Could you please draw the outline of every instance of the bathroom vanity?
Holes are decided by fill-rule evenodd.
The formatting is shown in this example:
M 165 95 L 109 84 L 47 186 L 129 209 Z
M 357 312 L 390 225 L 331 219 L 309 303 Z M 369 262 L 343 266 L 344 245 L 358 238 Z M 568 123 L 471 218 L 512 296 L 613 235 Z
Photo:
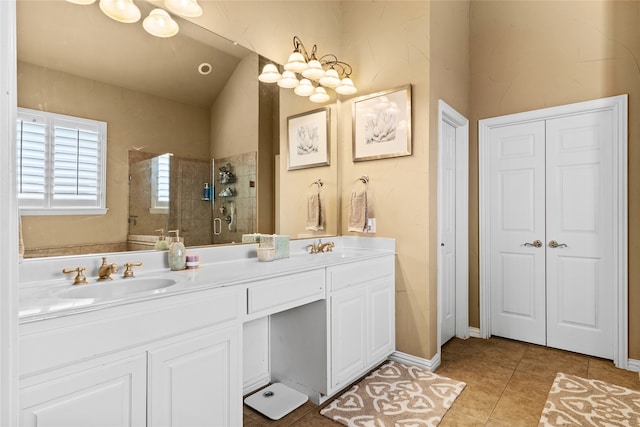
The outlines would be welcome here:
M 170 272 L 166 265 L 166 254 L 153 252 L 109 254 L 110 261 L 119 264 L 143 258 L 135 278 L 73 286 L 70 278 L 58 279 L 60 269 L 101 260 L 98 256 L 23 261 L 21 278 L 28 280 L 20 285 L 20 392 L 21 426 L 194 426 L 199 425 L 242 426 L 242 396 L 270 382 L 281 382 L 308 395 L 316 403 L 323 402 L 386 359 L 395 349 L 394 301 L 395 287 L 395 242 L 390 239 L 337 237 L 333 253 L 307 254 L 303 248 L 309 241 L 291 241 L 291 258 L 259 263 L 255 257 L 256 244 L 196 249 L 202 264 L 197 271 Z M 97 291 L 97 287 L 114 286 L 114 291 Z M 46 275 L 39 277 L 34 265 Z M 130 284 L 133 291 L 119 289 Z M 87 266 L 89 281 L 93 275 Z

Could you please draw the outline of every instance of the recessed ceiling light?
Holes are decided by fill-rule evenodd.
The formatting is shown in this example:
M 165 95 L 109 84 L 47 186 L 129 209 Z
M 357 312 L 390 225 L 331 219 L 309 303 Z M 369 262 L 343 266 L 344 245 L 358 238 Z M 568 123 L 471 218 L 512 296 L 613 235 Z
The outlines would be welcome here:
M 212 68 L 211 64 L 207 63 L 201 63 L 198 67 L 198 69 L 199 73 L 203 75 L 207 75 L 211 73 L 212 69 Z

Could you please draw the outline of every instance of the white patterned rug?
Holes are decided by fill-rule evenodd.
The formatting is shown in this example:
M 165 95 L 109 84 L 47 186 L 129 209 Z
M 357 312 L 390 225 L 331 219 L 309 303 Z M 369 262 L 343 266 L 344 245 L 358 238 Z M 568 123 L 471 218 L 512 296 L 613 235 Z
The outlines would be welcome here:
M 449 379 L 419 368 L 391 361 L 388 361 L 320 411 L 322 415 L 347 426 L 360 427 L 370 427 L 404 426 L 409 427 L 436 426 L 464 388 L 465 383 Z
M 640 427 L 640 392 L 596 380 L 589 380 L 575 376 L 559 373 L 556 377 L 550 391 L 541 416 L 539 427 L 573 426 Z

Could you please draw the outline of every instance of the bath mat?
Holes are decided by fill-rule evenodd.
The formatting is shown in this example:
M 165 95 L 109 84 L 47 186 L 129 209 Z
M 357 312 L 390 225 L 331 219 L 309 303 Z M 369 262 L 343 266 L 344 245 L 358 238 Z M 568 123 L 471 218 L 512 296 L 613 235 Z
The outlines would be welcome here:
M 640 426 L 640 392 L 596 380 L 590 380 L 571 375 L 559 373 L 556 377 L 550 391 L 541 416 L 539 427 L 574 426 L 614 426 L 618 427 L 631 426 L 636 427 Z
M 419 368 L 405 365 L 392 361 L 388 361 L 320 411 L 322 415 L 347 426 L 374 426 L 378 427 L 393 426 L 436 426 L 466 385 L 465 383 L 449 379 Z

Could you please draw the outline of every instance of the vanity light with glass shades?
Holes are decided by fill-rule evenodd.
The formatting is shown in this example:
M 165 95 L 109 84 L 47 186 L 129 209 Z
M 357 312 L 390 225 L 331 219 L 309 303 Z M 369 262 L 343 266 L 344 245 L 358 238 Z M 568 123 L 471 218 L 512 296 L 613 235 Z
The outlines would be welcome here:
M 321 103 L 328 102 L 330 98 L 326 88 L 334 89 L 336 93 L 346 95 L 356 94 L 357 90 L 351 78 L 352 68 L 348 63 L 340 60 L 333 54 L 327 54 L 317 58 L 317 45 L 313 46 L 310 54 L 298 37 L 294 36 L 293 41 L 294 49 L 284 67 L 284 72 L 280 73 L 277 66 L 271 63 L 265 65 L 258 79 L 264 83 L 277 83 L 278 87 L 292 89 L 298 96 L 309 97 L 310 102 Z
M 195 270 L 169 271 L 164 252 L 136 252 L 135 260 L 141 263 L 134 278 L 122 278 L 121 269 L 110 268 L 112 280 L 97 281 L 100 265 L 121 266 L 131 261 L 131 253 L 110 253 L 107 262 L 95 255 L 37 259 L 27 267 L 20 265 L 19 349 L 20 426 L 50 426 L 85 427 L 89 425 L 134 426 L 242 425 L 242 398 L 270 383 L 279 382 L 308 396 L 314 403 L 323 403 L 390 356 L 395 349 L 395 239 L 346 237 L 332 237 L 333 251 L 310 254 L 307 247 L 318 243 L 312 239 L 290 241 L 290 257 L 260 263 L 255 255 L 259 244 L 190 248 L 200 259 L 200 266 Z M 73 285 L 70 276 L 61 277 L 61 269 L 73 266 L 85 268 L 88 284 Z

